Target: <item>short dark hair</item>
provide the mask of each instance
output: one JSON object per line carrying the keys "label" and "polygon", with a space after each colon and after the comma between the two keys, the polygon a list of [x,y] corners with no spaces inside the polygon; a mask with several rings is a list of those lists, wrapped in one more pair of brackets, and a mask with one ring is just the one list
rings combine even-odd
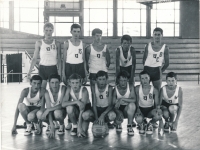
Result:
{"label": "short dark hair", "polygon": [[96,28],[92,30],[92,36],[93,36],[97,33],[102,35],[102,30],[98,29],[100,28]]}
{"label": "short dark hair", "polygon": [[148,72],[143,70],[143,72],[142,70],[139,74],[140,79],[141,77],[141,75],[147,74],[150,78],[150,76]]}
{"label": "short dark hair", "polygon": [[156,30],[157,31],[161,32],[162,36],[163,34],[163,30],[161,28],[157,27],[153,30],[153,34]]}
{"label": "short dark hair", "polygon": [[43,27],[44,30],[46,27],[54,29],[54,27],[52,23],[48,22],[46,22]]}
{"label": "short dark hair", "polygon": [[168,72],[170,73],[167,73],[166,77],[166,81],[168,77],[173,78],[174,77],[177,81],[177,74],[173,72]]}
{"label": "short dark hair", "polygon": [[51,74],[49,77],[49,82],[52,81],[50,80],[54,78],[59,80],[60,83],[61,79],[60,75],[56,74]]}
{"label": "short dark hair", "polygon": [[40,80],[41,84],[42,82],[42,78],[38,75],[33,75],[30,80],[31,83],[33,80]]}
{"label": "short dark hair", "polygon": [[122,72],[121,70],[117,76],[117,79],[121,79],[119,78],[121,77],[129,79],[130,77],[130,75],[127,71],[123,70]]}
{"label": "short dark hair", "polygon": [[96,80],[98,77],[102,77],[105,76],[106,78],[107,79],[108,79],[108,75],[107,72],[101,70],[99,71],[98,71],[96,75]]}
{"label": "short dark hair", "polygon": [[75,79],[80,79],[81,82],[82,78],[79,74],[73,73],[75,74],[73,74],[69,77],[69,81],[74,79],[77,80]]}
{"label": "short dark hair", "polygon": [[132,43],[132,39],[130,35],[123,35],[121,38],[121,45],[123,42],[123,40],[130,41],[130,43]]}
{"label": "short dark hair", "polygon": [[81,26],[78,24],[72,24],[71,26],[71,30],[72,32],[73,28],[80,28],[81,31]]}

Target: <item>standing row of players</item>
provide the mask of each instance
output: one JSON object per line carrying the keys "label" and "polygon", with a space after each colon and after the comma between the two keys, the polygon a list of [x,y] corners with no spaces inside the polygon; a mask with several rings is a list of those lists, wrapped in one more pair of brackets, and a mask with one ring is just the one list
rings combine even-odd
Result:
{"label": "standing row of players", "polygon": [[[182,108],[182,89],[177,84],[177,77],[175,73],[171,72],[167,74],[166,79],[167,84],[163,86],[159,93],[157,89],[150,85],[150,76],[146,71],[142,71],[139,75],[141,84],[134,87],[134,85],[130,84],[127,72],[125,71],[120,72],[117,77],[118,84],[114,88],[107,84],[108,74],[104,71],[99,71],[96,76],[96,82],[93,86],[92,91],[92,106],[89,97],[89,93],[86,87],[82,86],[82,78],[77,74],[72,74],[69,78],[69,85],[67,86],[59,84],[61,80],[59,75],[55,74],[50,75],[49,80],[49,88],[46,90],[41,87],[42,79],[39,75],[34,75],[31,79],[31,87],[24,89],[21,93],[19,101],[16,109],[12,131],[13,135],[17,133],[16,129],[16,125],[19,113],[20,112],[27,125],[27,129],[25,131],[25,135],[30,135],[32,131],[32,126],[35,125],[35,134],[41,134],[42,129],[41,124],[42,121],[48,123],[47,131],[46,131],[49,137],[55,137],[55,125],[52,121],[59,121],[60,125],[57,134],[65,134],[64,120],[67,113],[73,125],[71,132],[71,135],[86,136],[89,125],[90,122],[101,125],[108,124],[113,120],[116,125],[116,131],[122,131],[122,123],[124,118],[128,118],[127,125],[127,131],[128,135],[134,135],[133,124],[134,117],[138,125],[140,134],[145,134],[143,133],[152,134],[153,132],[153,125],[159,120],[159,132],[162,128],[167,131],[171,130],[176,131]],[[162,116],[165,120],[165,125],[163,126]]]}

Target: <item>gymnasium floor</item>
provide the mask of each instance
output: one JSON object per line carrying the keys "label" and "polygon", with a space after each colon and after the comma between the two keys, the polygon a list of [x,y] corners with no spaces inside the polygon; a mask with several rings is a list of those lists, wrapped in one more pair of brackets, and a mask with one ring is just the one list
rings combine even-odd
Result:
{"label": "gymnasium floor", "polygon": [[[40,150],[49,149],[53,150],[58,149],[89,150],[96,150],[100,149],[107,150],[132,150],[130,149],[141,150],[200,150],[200,117],[199,113],[200,107],[200,85],[197,84],[197,82],[179,82],[179,84],[183,89],[183,107],[178,126],[178,131],[175,133],[170,133],[158,134],[157,130],[156,128],[153,135],[139,135],[138,130],[134,128],[135,136],[128,136],[126,129],[126,120],[123,124],[123,129],[122,133],[116,133],[115,129],[110,129],[109,133],[110,134],[103,138],[94,138],[91,132],[91,123],[89,129],[87,138],[79,138],[76,136],[70,136],[70,131],[66,131],[64,135],[58,135],[53,139],[48,139],[45,133],[46,128],[47,127],[43,128],[43,133],[39,136],[33,134],[29,136],[24,136],[24,129],[18,129],[18,135],[11,135],[11,131],[13,124],[14,118],[14,114],[18,100],[21,90],[30,85],[27,83],[11,83],[7,85],[3,84],[0,85],[1,101],[1,143],[1,150],[31,150],[35,149]],[[18,125],[22,125],[24,121],[20,116],[18,120]]]}

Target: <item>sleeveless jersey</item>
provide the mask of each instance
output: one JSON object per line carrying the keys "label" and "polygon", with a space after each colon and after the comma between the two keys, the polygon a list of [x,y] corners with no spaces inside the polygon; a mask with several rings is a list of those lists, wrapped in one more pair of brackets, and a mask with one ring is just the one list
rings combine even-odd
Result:
{"label": "sleeveless jersey", "polygon": [[92,73],[96,73],[100,70],[107,72],[106,61],[106,49],[107,45],[105,45],[102,51],[98,52],[93,48],[92,44],[90,44],[91,48],[91,51],[89,61],[89,72]]}
{"label": "sleeveless jersey", "polygon": [[46,66],[50,66],[57,65],[57,50],[55,42],[55,38],[52,43],[53,44],[46,44],[43,40],[43,39],[41,40],[42,44],[40,50],[40,64]]}
{"label": "sleeveless jersey", "polygon": [[[82,91],[84,86],[81,86],[79,93],[79,98],[77,100],[77,97],[76,97],[74,92],[72,88],[71,87],[70,93],[71,101],[81,100],[82,98]],[[87,103],[90,103],[90,100],[88,98]]]}
{"label": "sleeveless jersey", "polygon": [[173,96],[169,98],[166,91],[166,86],[163,87],[163,95],[162,99],[166,102],[170,104],[177,104],[178,102],[179,97],[178,96],[179,91],[179,87],[177,84],[176,90]]}
{"label": "sleeveless jersey", "polygon": [[72,64],[78,64],[83,63],[83,55],[82,57],[83,53],[83,44],[81,40],[80,39],[80,43],[79,46],[74,46],[70,40],[68,40],[69,46],[67,52],[66,62]]}
{"label": "sleeveless jersey", "polygon": [[49,93],[51,105],[51,107],[57,106],[57,105],[61,104],[62,100],[61,102],[61,97],[62,85],[60,85],[58,95],[57,100],[54,100],[53,94],[52,93],[50,89],[51,88],[47,89]]}
{"label": "sleeveless jersey", "polygon": [[128,66],[132,65],[132,59],[131,50],[131,46],[129,47],[127,59],[126,60],[123,54],[123,51],[121,46],[119,46],[120,52],[120,66],[124,67],[128,67]]}
{"label": "sleeveless jersey", "polygon": [[150,107],[154,106],[154,102],[153,93],[154,88],[151,84],[151,88],[150,91],[148,95],[144,95],[142,88],[142,85],[140,85],[139,90],[139,106],[142,107]]}
{"label": "sleeveless jersey", "polygon": [[[116,85],[116,89],[115,87],[116,91],[117,99],[124,98],[129,98],[130,96],[130,91],[129,84],[127,84],[127,90],[125,94],[123,95],[120,94]],[[126,105],[129,103],[126,102],[122,102],[121,105]]]}
{"label": "sleeveless jersey", "polygon": [[36,96],[31,98],[31,87],[29,87],[29,91],[27,97],[25,97],[25,104],[28,106],[33,106],[40,107],[41,105],[40,92],[38,91],[36,95]]}
{"label": "sleeveless jersey", "polygon": [[147,58],[145,62],[145,65],[144,66],[154,67],[158,67],[162,66],[162,64],[164,60],[164,56],[165,44],[163,45],[161,49],[157,52],[156,52],[153,50],[151,42],[148,44],[148,54]]}
{"label": "sleeveless jersey", "polygon": [[99,107],[108,107],[108,97],[109,93],[108,95],[108,89],[109,85],[107,84],[104,92],[101,93],[99,92],[97,84],[95,84],[95,94],[97,102],[96,106]]}

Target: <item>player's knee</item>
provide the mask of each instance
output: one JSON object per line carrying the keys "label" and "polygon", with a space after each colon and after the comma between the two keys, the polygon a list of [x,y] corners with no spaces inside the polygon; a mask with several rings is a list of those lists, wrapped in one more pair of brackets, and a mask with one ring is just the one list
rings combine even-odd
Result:
{"label": "player's knee", "polygon": [[90,113],[88,112],[84,112],[82,115],[83,120],[88,121],[90,118]]}
{"label": "player's knee", "polygon": [[170,107],[169,105],[169,111],[172,115],[173,114],[177,113],[178,108],[179,107],[175,105],[171,105]]}
{"label": "player's knee", "polygon": [[27,110],[27,106],[23,103],[19,103],[18,106],[18,108],[20,112]]}
{"label": "player's knee", "polygon": [[31,122],[36,118],[36,114],[31,112],[27,115],[28,122],[29,121]]}
{"label": "player's knee", "polygon": [[36,113],[37,118],[41,120],[43,112],[44,111],[40,110]]}
{"label": "player's knee", "polygon": [[108,117],[110,121],[114,121],[116,117],[116,113],[113,111],[112,111],[108,113]]}
{"label": "player's knee", "polygon": [[133,112],[136,110],[136,106],[135,103],[129,103],[128,106],[128,110],[132,110],[130,111]]}
{"label": "player's knee", "polygon": [[56,120],[59,120],[64,118],[63,115],[62,111],[60,110],[55,110],[54,112],[54,116]]}
{"label": "player's knee", "polygon": [[141,114],[137,114],[135,117],[135,121],[139,124],[141,124],[142,123],[144,118],[143,117]]}
{"label": "player's knee", "polygon": [[74,107],[72,106],[68,106],[66,107],[67,113],[68,114],[72,114],[74,110]]}
{"label": "player's knee", "polygon": [[164,110],[163,112],[163,116],[165,119],[169,118],[169,114],[168,110]]}

